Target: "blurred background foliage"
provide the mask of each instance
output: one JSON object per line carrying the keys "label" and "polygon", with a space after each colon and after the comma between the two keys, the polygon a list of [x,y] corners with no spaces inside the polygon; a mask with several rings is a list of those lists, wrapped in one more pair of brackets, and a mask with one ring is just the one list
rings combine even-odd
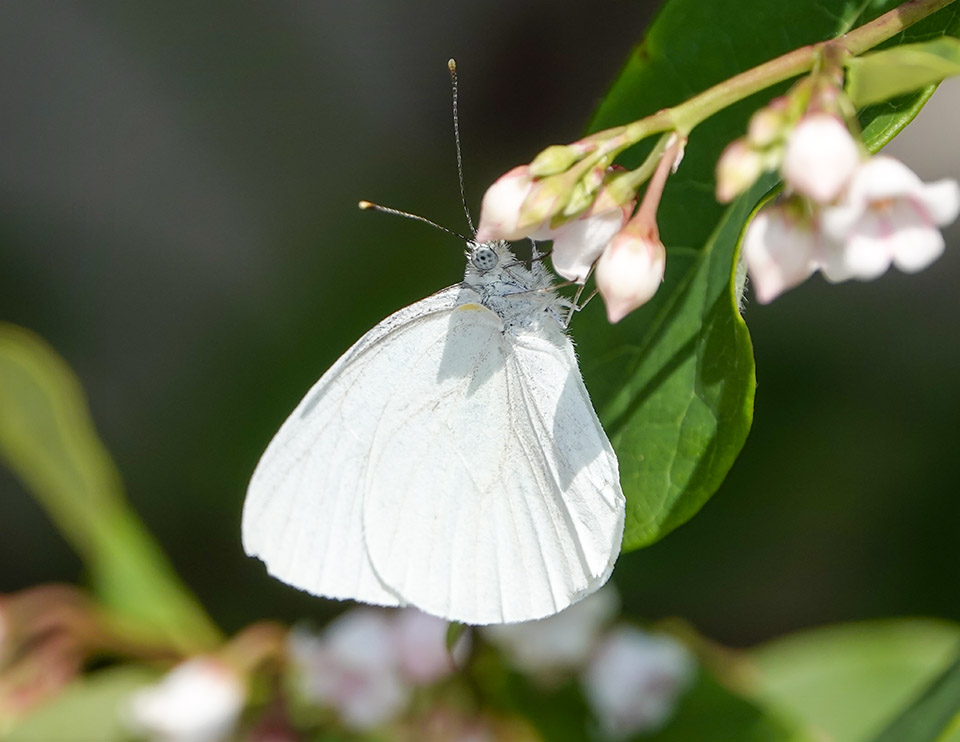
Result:
{"label": "blurred background foliage", "polygon": [[[0,318],[35,330],[61,354],[80,377],[99,431],[124,477],[129,499],[214,619],[229,633],[262,618],[325,620],[340,607],[302,594],[267,577],[261,564],[242,555],[239,538],[240,509],[248,477],[268,440],[307,387],[359,335],[388,313],[460,278],[463,264],[460,244],[419,225],[357,211],[355,202],[366,197],[461,228],[445,62],[455,55],[461,74],[461,117],[468,199],[475,210],[485,185],[547,144],[576,139],[658,3],[605,0],[590,5],[590,24],[580,3],[519,2],[321,3],[298,0],[141,4],[107,0],[90,4],[0,3],[0,101]],[[746,306],[759,371],[755,423],[743,453],[719,492],[694,520],[651,548],[622,556],[615,575],[628,613],[652,619],[677,614],[720,642],[742,647],[807,626],[856,619],[923,614],[960,621],[956,425],[960,418],[957,280],[960,268],[954,228],[944,257],[926,273],[836,288],[814,279],[768,307]],[[80,561],[15,478],[4,468],[0,473],[0,593],[83,575]],[[947,83],[892,148],[926,179],[960,174],[960,155],[952,139],[960,88]]]}

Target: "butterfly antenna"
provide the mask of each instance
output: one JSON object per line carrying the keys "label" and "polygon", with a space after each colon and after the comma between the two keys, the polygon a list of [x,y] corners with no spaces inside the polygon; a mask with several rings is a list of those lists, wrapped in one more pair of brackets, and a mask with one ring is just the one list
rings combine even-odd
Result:
{"label": "butterfly antenna", "polygon": [[459,233],[442,226],[424,217],[407,212],[373,203],[362,199],[358,204],[359,208],[363,210],[373,210],[406,218],[421,222],[431,226],[458,238],[465,242],[469,242],[471,240]]}
{"label": "butterfly antenna", "polygon": [[452,98],[453,120],[459,184],[462,205],[471,232],[475,234],[476,230],[468,208],[465,196],[465,191],[459,128],[458,105],[458,81],[455,60],[451,58],[448,62],[448,67],[451,79],[452,93]]}

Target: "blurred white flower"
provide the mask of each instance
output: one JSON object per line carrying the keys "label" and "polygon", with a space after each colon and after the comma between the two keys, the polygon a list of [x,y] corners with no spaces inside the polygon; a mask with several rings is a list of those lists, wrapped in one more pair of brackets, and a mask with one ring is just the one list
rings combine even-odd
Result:
{"label": "blurred white flower", "polygon": [[133,730],[159,742],[215,742],[228,738],[232,733],[244,705],[246,694],[244,684],[239,675],[215,657],[201,656],[183,662],[168,673],[156,684],[137,691],[130,697],[124,711],[124,718]]}
{"label": "blurred white flower", "polygon": [[664,245],[654,234],[640,233],[631,227],[631,223],[615,236],[597,262],[596,283],[606,305],[608,318],[611,323],[618,322],[631,312],[651,299],[661,284],[665,269],[666,253]]}
{"label": "blurred white flower", "polygon": [[536,226],[522,230],[518,228],[521,210],[533,187],[534,181],[530,174],[528,165],[522,165],[514,168],[498,178],[487,190],[482,198],[481,211],[476,236],[477,242],[486,242],[496,240],[515,240],[526,236],[536,229]]}
{"label": "blurred white flower", "polygon": [[746,139],[741,138],[732,142],[725,148],[718,161],[716,171],[716,199],[723,204],[731,201],[749,188],[759,177],[765,169],[764,157],[759,151],[749,145]]}
{"label": "blurred white flower", "polygon": [[942,254],[945,242],[938,228],[953,222],[960,211],[960,188],[955,180],[948,179],[926,184],[901,162],[889,156],[876,156],[862,164],[854,175],[844,201],[839,205],[825,210],[822,219],[824,232],[839,244],[838,249],[828,252],[822,268],[824,274],[830,281],[842,281],[850,278],[873,279],[884,273],[892,263],[904,272],[916,272],[926,267]]}
{"label": "blurred white flower", "polygon": [[803,282],[814,272],[818,264],[820,236],[814,222],[787,206],[769,206],[762,209],[749,224],[743,239],[743,255],[757,300],[761,303],[768,303],[785,291]]}
{"label": "blurred white flower", "polygon": [[557,614],[540,620],[519,623],[487,626],[482,629],[485,637],[504,651],[509,661],[520,671],[537,674],[545,674],[556,671],[578,668],[584,664],[592,651],[602,630],[619,609],[619,599],[614,588],[609,584],[601,589]]}
{"label": "blurred white flower", "polygon": [[830,203],[838,197],[853,175],[861,159],[860,148],[841,119],[834,115],[826,113],[813,113],[804,116],[789,135],[782,167],[783,176],[787,184],[797,192],[821,204]]}
{"label": "blurred white flower", "polygon": [[615,737],[625,737],[641,731],[655,731],[663,726],[669,718],[679,697],[691,684],[695,676],[696,666],[695,661],[684,647],[669,637],[649,634],[638,629],[624,626],[611,631],[604,639],[581,678],[585,695],[595,715],[608,734]]}
{"label": "blurred white flower", "polygon": [[334,708],[346,726],[359,730],[371,729],[391,719],[405,707],[410,691],[399,675],[393,626],[387,613],[373,609],[353,609],[339,616],[318,636],[296,629],[291,632],[289,650],[292,659],[299,672],[302,693],[310,700]]}
{"label": "blurred white flower", "polygon": [[453,673],[458,665],[465,661],[469,648],[469,632],[464,632],[455,643],[452,657],[445,644],[449,622],[411,607],[400,609],[394,616],[394,633],[398,666],[403,677],[416,684],[430,684]]}

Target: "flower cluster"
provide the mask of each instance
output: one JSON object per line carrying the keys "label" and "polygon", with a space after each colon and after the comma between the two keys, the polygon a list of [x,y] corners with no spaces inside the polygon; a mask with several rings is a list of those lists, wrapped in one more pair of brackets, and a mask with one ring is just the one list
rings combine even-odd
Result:
{"label": "flower cluster", "polygon": [[[893,264],[906,273],[923,269],[943,254],[944,240],[938,228],[952,222],[960,212],[960,188],[954,179],[925,184],[902,163],[889,156],[870,156],[854,134],[844,111],[844,99],[839,89],[827,86],[810,103],[808,86],[802,85],[787,98],[779,99],[753,116],[747,136],[728,145],[717,167],[717,198],[728,201],[749,187],[764,170],[780,169],[786,192],[778,202],[760,210],[749,226],[743,240],[743,254],[758,302],[768,303],[788,289],[798,285],[818,270],[832,283],[853,279],[870,280],[883,274]],[[808,107],[797,116],[798,101]]]}
{"label": "flower cluster", "polygon": [[297,678],[296,684],[299,694],[308,702],[334,710],[345,727],[356,730],[372,729],[393,719],[405,709],[415,688],[429,686],[452,674],[469,653],[469,634],[464,634],[458,640],[451,655],[446,646],[447,622],[413,608],[391,611],[359,607],[342,614],[318,636],[299,629],[290,633],[289,652]]}
{"label": "flower cluster", "polygon": [[625,623],[607,627],[616,613],[619,601],[613,588],[609,585],[557,615],[531,622],[484,627],[483,635],[503,650],[509,660],[518,670],[548,683],[569,673],[577,673],[583,693],[597,720],[610,738],[619,739],[642,733],[652,733],[664,726],[671,716],[677,701],[693,682],[697,665],[685,647],[666,635],[652,634]]}
{"label": "flower cluster", "polygon": [[666,250],[658,235],[656,213],[668,173],[677,166],[682,152],[682,140],[671,134],[653,156],[654,170],[641,204],[637,209],[636,187],[651,174],[643,167],[633,173],[614,166],[604,166],[606,156],[598,153],[598,143],[585,140],[565,147],[549,147],[529,165],[518,166],[499,178],[485,193],[476,237],[479,242],[528,238],[553,241],[552,262],[557,273],[575,284],[585,284],[595,267],[597,287],[606,304],[609,321],[617,322],[653,297],[664,277]]}

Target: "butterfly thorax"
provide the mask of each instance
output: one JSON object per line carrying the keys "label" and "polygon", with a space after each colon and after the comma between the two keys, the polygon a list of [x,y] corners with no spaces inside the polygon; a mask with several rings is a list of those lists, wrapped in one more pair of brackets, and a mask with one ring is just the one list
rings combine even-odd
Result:
{"label": "butterfly thorax", "polygon": [[500,316],[504,323],[505,330],[516,331],[540,328],[545,322],[562,327],[563,309],[568,306],[568,300],[557,294],[553,287],[553,277],[541,260],[533,260],[529,267],[515,256],[505,242],[470,243],[467,253],[468,260],[463,284],[479,295],[481,304]]}

